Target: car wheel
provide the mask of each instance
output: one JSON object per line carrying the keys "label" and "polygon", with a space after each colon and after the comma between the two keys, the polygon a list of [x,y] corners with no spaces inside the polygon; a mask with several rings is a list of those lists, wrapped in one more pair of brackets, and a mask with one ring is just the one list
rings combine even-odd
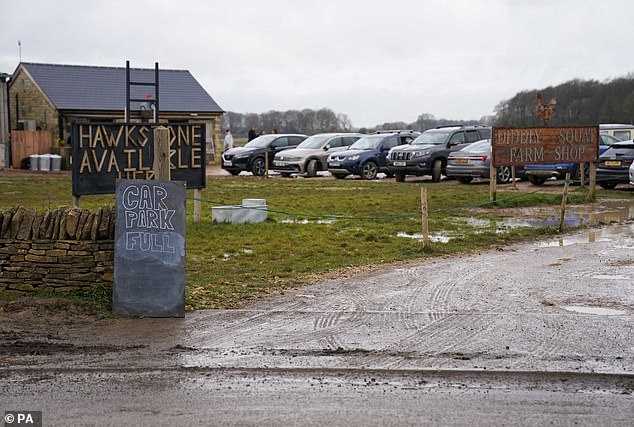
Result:
{"label": "car wheel", "polygon": [[617,183],[611,182],[602,182],[598,184],[605,189],[614,189],[617,185]]}
{"label": "car wheel", "polygon": [[[580,184],[581,179],[580,178],[580,165],[576,164],[574,168],[572,174],[572,180],[576,181],[575,184]],[[589,183],[589,167],[587,164],[585,168],[584,166],[584,183],[587,184]]]}
{"label": "car wheel", "polygon": [[495,181],[499,184],[503,184],[508,183],[511,179],[512,176],[510,167],[506,166],[502,167],[497,168],[497,181]]}
{"label": "car wheel", "polygon": [[528,175],[528,180],[531,184],[539,186],[544,184],[546,178],[532,175]]}
{"label": "car wheel", "polygon": [[316,160],[312,159],[308,163],[306,167],[306,173],[308,177],[315,177],[317,174],[318,169],[318,165]]}
{"label": "car wheel", "polygon": [[343,179],[349,174],[341,173],[335,173],[333,174],[336,179]]}
{"label": "car wheel", "polygon": [[253,175],[258,176],[264,176],[266,172],[265,162],[263,158],[257,158],[253,161],[252,166],[252,171]]}
{"label": "car wheel", "polygon": [[401,172],[396,172],[395,174],[395,178],[396,182],[404,182],[405,180],[405,174]]}
{"label": "car wheel", "polygon": [[227,171],[232,175],[235,176],[239,175],[241,171],[239,170],[231,170]]}
{"label": "car wheel", "polygon": [[441,178],[442,168],[442,160],[438,159],[434,161],[432,168],[432,182],[439,182]]}
{"label": "car wheel", "polygon": [[473,181],[473,177],[457,177],[458,181],[463,184],[468,184]]}
{"label": "car wheel", "polygon": [[361,178],[368,180],[372,180],[375,179],[378,173],[378,167],[376,163],[372,161],[368,161],[363,165],[362,170]]}

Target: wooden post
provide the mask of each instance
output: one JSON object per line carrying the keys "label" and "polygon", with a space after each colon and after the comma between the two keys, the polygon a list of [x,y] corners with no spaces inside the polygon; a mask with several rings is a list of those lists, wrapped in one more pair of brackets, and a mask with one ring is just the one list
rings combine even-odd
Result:
{"label": "wooden post", "polygon": [[201,203],[200,199],[202,198],[201,195],[202,193],[200,189],[194,189],[194,216],[193,218],[194,222],[200,222],[201,218]]}
{"label": "wooden post", "polygon": [[154,128],[154,158],[153,167],[155,175],[155,180],[164,181],[170,181],[170,169],[169,152],[170,148],[169,139],[169,128],[162,126]]}
{"label": "wooden post", "polygon": [[579,167],[580,187],[583,188],[585,184],[585,163],[583,162],[581,162],[579,166]]}
{"label": "wooden post", "polygon": [[512,181],[512,185],[513,189],[517,189],[516,173],[516,169],[515,166],[511,166]]}
{"label": "wooden post", "polygon": [[75,208],[80,208],[80,196],[74,196],[74,195],[72,196],[73,206]]}
{"label": "wooden post", "polygon": [[566,173],[564,188],[563,192],[561,206],[561,212],[560,217],[559,232],[562,232],[564,224],[565,216],[566,203],[568,194],[568,188],[570,177],[570,173]]}
{"label": "wooden post", "polygon": [[491,151],[490,174],[489,181],[490,179],[490,187],[489,191],[490,195],[490,199],[491,203],[496,201],[497,168],[493,166],[494,162],[493,161],[493,152]]}
{"label": "wooden post", "polygon": [[426,249],[429,247],[429,239],[428,216],[427,192],[425,187],[421,187],[421,202],[422,224],[422,232],[423,248]]}
{"label": "wooden post", "polygon": [[596,172],[597,164],[594,162],[590,162],[589,167],[590,165],[589,182],[589,190],[590,199],[591,201],[595,201],[596,197]]}
{"label": "wooden post", "polygon": [[265,174],[266,178],[269,178],[269,170],[268,166],[269,162],[269,157],[268,150],[269,149],[265,148]]}

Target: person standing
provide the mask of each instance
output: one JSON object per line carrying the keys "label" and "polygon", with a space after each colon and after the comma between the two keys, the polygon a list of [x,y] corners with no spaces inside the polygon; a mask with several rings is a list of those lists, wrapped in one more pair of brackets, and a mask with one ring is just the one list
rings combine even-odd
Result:
{"label": "person standing", "polygon": [[257,129],[253,126],[252,126],[249,131],[248,134],[248,141],[250,141],[258,136],[256,130]]}
{"label": "person standing", "polygon": [[226,129],[224,139],[224,151],[226,151],[232,148],[233,146],[233,137],[230,131],[230,129]]}

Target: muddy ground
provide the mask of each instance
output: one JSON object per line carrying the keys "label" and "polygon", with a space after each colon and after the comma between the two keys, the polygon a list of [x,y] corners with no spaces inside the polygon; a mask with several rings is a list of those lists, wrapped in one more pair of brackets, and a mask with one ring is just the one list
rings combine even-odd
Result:
{"label": "muddy ground", "polygon": [[[49,299],[0,302],[0,415],[3,410],[41,410],[45,425],[487,425],[631,425],[634,418],[634,235],[633,208],[624,202],[605,202],[588,210],[574,208],[569,221],[586,224],[608,218],[614,224],[589,228],[545,241],[516,244],[462,257],[449,257],[397,265],[333,278],[234,310],[210,310],[188,313],[184,319],[105,318],[65,300]],[[520,210],[515,214],[528,219],[557,217],[555,212]]]}
{"label": "muddy ground", "polygon": [[30,409],[43,411],[44,425],[328,425],[631,425],[634,414],[634,255],[634,222],[624,222],[544,241],[520,244],[462,257],[437,259],[329,280],[236,310],[213,310],[188,313],[184,319],[101,319],[67,302],[55,300],[3,303],[0,313],[0,410]]}

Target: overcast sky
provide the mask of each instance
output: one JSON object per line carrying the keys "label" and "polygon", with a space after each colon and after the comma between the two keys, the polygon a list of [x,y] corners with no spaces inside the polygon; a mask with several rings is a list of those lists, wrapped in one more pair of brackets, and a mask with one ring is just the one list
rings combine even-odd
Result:
{"label": "overcast sky", "polygon": [[520,91],[542,88],[577,78],[603,81],[634,72],[634,0],[401,0],[199,0],[0,0],[0,72],[12,73],[20,62],[19,40],[22,61],[62,64],[122,66],[130,59],[132,67],[153,68],[156,61],[162,69],[188,69],[224,110],[242,113],[262,113],[267,111],[326,107],[349,117],[355,127],[370,126],[393,121],[413,122],[422,112],[449,119],[476,119],[493,113],[496,105]]}

